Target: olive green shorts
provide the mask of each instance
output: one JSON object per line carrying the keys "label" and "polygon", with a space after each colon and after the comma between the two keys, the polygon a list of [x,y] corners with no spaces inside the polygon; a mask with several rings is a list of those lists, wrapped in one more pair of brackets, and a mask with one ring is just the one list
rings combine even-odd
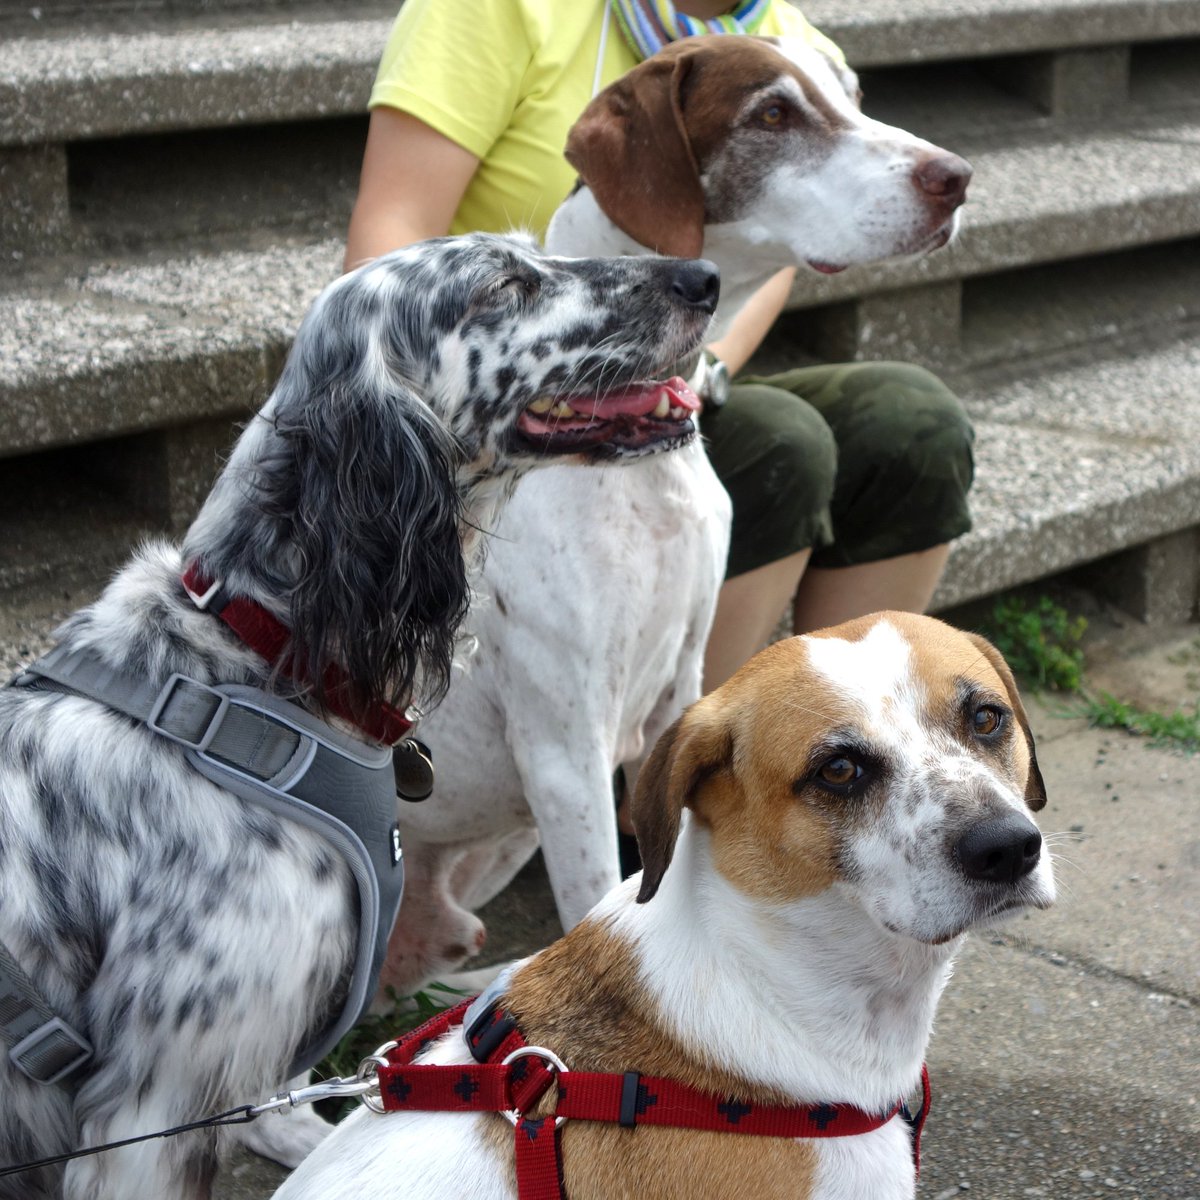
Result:
{"label": "olive green shorts", "polygon": [[714,469],[731,495],[734,513],[727,579],[811,547],[813,566],[851,566],[923,550],[949,541],[970,529],[967,495],[973,479],[973,430],[960,402],[938,378],[922,368],[903,363],[869,362],[799,368],[775,376],[739,378],[724,408],[705,410],[700,425]]}

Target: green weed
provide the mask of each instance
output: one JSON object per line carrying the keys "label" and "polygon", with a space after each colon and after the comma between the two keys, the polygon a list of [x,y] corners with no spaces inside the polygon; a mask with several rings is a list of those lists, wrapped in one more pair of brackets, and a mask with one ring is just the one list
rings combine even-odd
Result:
{"label": "green weed", "polygon": [[1084,693],[1081,714],[1095,727],[1121,729],[1132,735],[1147,737],[1149,746],[1180,749],[1190,754],[1200,752],[1200,702],[1188,712],[1180,708],[1169,714],[1142,709],[1118,699],[1107,692],[1102,691],[1094,695]]}
{"label": "green weed", "polygon": [[[1123,730],[1132,735],[1147,738],[1149,746],[1180,749],[1188,753],[1200,752],[1200,702],[1189,711],[1179,709],[1169,714],[1140,708],[1103,691],[1093,692],[1084,685],[1084,653],[1079,643],[1088,624],[1083,616],[1073,616],[1046,595],[1030,602],[1019,596],[1005,596],[997,601],[983,631],[998,647],[1022,682],[1036,691],[1048,689],[1077,696],[1080,700],[1063,710],[1063,716],[1083,716],[1092,726]],[[1187,665],[1200,651],[1200,638],[1195,643],[1171,658],[1174,665]]]}
{"label": "green weed", "polygon": [[1035,691],[1047,689],[1071,693],[1078,693],[1082,688],[1083,652],[1079,644],[1087,625],[1086,617],[1072,615],[1046,595],[1031,603],[1019,596],[1006,596],[997,601],[983,631],[1002,653],[1015,673]]}

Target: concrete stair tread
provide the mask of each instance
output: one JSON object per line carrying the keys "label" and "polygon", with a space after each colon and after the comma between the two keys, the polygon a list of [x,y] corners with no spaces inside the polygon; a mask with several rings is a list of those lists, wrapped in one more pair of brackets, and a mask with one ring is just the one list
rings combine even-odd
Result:
{"label": "concrete stair tread", "polygon": [[[1200,411],[1193,400],[1200,391],[1200,346],[1188,341],[1151,354],[1035,375],[995,387],[977,386],[963,395],[977,427],[977,478],[971,501],[976,528],[954,544],[948,569],[933,603],[941,609],[1032,580],[1193,525],[1200,506]],[[54,489],[59,503],[48,505],[40,499],[8,508],[0,521],[0,533],[12,552],[0,570],[0,592],[116,563],[153,523],[118,502],[100,496],[82,479],[77,497],[69,477]]]}
{"label": "concrete stair tread", "polygon": [[961,311],[961,349],[964,361],[976,369],[991,365],[1003,371],[1015,360],[1061,354],[1074,346],[1120,342],[1139,352],[1163,341],[1177,340],[1183,327],[1200,320],[1200,239],[1153,244],[1104,256],[1054,262],[1014,273],[1009,272],[973,281],[963,292]]}
{"label": "concrete stair tread", "polygon": [[858,0],[850,6],[842,0],[803,0],[798,4],[808,19],[836,40],[856,67],[1033,52],[1061,48],[1200,35],[1200,4],[1195,0],[905,0]]}
{"label": "concrete stair tread", "polygon": [[953,546],[950,566],[934,601],[941,608],[1038,578],[1193,525],[1200,510],[1200,412],[1194,400],[1200,392],[1200,347],[1189,341],[1149,354],[1034,375],[993,388],[972,388],[963,396],[977,427],[977,480],[971,499],[976,528]]}
{"label": "concrete stair tread", "polygon": [[[53,262],[11,284],[0,305],[0,455],[101,434],[105,430],[89,389],[103,376],[115,399],[137,411],[124,425],[118,419],[108,431],[147,427],[179,418],[178,410],[149,411],[135,381],[121,378],[140,363],[214,357],[234,351],[281,350],[311,298],[337,272],[340,256],[338,240],[291,238],[254,247],[177,255],[160,249],[123,263],[66,261],[55,279]],[[1128,132],[1099,131],[989,151],[976,155],[979,188],[968,209],[967,227],[958,244],[925,259],[871,270],[852,269],[835,276],[803,275],[793,296],[799,307],[917,284],[957,278],[1200,233],[1200,118],[1162,122]],[[212,387],[192,401],[197,416],[212,411]],[[29,402],[48,388],[60,398],[51,405]]]}
{"label": "concrete stair tread", "polygon": [[[358,1],[352,4],[302,12],[220,13],[151,20],[143,15],[123,33],[82,31],[73,23],[42,34],[0,40],[0,144],[29,144],[126,133],[297,119],[361,112],[390,23],[390,4]],[[883,0],[847,6],[840,0],[812,0],[802,6],[807,16],[839,42],[856,65],[885,65],[1047,50],[1063,46],[1142,41],[1200,35],[1200,0],[915,0],[902,6]]]}
{"label": "concrete stair tread", "polygon": [[200,23],[193,18],[142,26],[128,33],[60,30],[51,35],[0,40],[0,144],[26,144],[128,133],[280,121],[364,111],[373,74],[391,22],[370,5],[375,15],[361,16],[361,6],[348,4],[349,16],[335,9],[250,21],[242,14],[220,13]]}
{"label": "concrete stair tread", "polygon": [[43,295],[12,293],[0,300],[0,456],[215,415],[241,413],[261,399],[309,302],[340,268],[341,241],[327,239],[318,243],[284,242],[266,249],[217,252],[117,268],[98,265]]}

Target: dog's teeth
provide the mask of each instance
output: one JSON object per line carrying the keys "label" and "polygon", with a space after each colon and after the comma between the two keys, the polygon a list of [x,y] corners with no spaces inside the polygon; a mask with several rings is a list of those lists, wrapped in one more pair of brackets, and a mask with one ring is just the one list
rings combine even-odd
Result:
{"label": "dog's teeth", "polygon": [[575,415],[573,410],[569,403],[565,401],[561,401],[555,405],[551,411],[553,416],[563,418]]}
{"label": "dog's teeth", "polygon": [[670,411],[670,404],[667,396],[663,395],[653,412],[653,416],[660,419],[667,417]]}
{"label": "dog's teeth", "polygon": [[552,397],[540,397],[528,406],[529,411],[539,415],[549,412],[554,406],[555,402]]}
{"label": "dog's teeth", "polygon": [[670,416],[674,419],[678,420],[682,419],[688,414],[688,410],[678,406],[672,406],[670,409]]}

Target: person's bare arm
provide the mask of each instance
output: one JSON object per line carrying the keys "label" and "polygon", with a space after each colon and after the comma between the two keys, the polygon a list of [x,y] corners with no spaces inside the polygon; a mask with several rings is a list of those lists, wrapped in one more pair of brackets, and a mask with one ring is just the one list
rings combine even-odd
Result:
{"label": "person's bare arm", "polygon": [[786,268],[772,277],[755,293],[738,313],[721,339],[708,346],[726,365],[732,376],[741,370],[761,343],[787,302],[795,275],[795,268]]}
{"label": "person's bare arm", "polygon": [[378,107],[372,110],[356,202],[350,222],[343,268],[348,271],[384,253],[419,240],[446,234],[465,190],[479,164],[479,158],[420,120],[394,108]]}

